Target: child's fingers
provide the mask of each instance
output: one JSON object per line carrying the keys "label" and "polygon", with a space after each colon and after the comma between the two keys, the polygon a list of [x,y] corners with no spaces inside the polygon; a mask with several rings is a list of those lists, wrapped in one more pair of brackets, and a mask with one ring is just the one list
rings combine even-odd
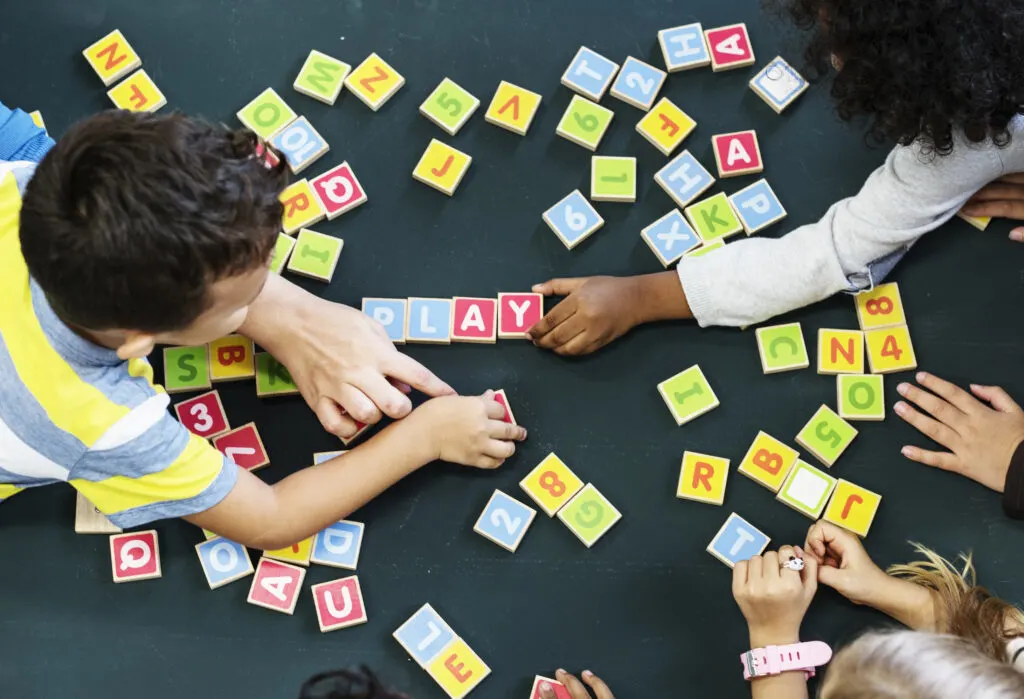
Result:
{"label": "child's fingers", "polygon": [[822,529],[817,522],[809,528],[804,547],[814,557],[820,562],[826,557],[826,547],[824,543]]}
{"label": "child's fingers", "polygon": [[983,406],[967,392],[954,384],[926,372],[918,372],[915,378],[922,385],[961,411],[966,414],[976,413]]}
{"label": "child's fingers", "polygon": [[733,570],[732,590],[734,598],[738,599],[744,592],[748,577],[748,571],[749,565],[747,561],[740,561],[734,565]]}
{"label": "child's fingers", "polygon": [[516,448],[515,442],[509,441],[505,441],[494,439],[488,439],[481,448],[481,452],[485,455],[496,459],[505,460],[514,455]]}
{"label": "child's fingers", "polygon": [[573,675],[560,668],[556,673],[556,679],[564,685],[571,695],[572,699],[591,699],[589,693],[583,684]]}
{"label": "child's fingers", "polygon": [[905,402],[901,401],[895,404],[894,409],[897,415],[934,441],[951,450],[959,443],[959,436],[955,431],[945,424],[922,414]]}
{"label": "child's fingers", "polygon": [[583,681],[594,690],[596,699],[614,699],[614,696],[608,686],[599,678],[587,669],[582,674]]}
{"label": "child's fingers", "polygon": [[527,435],[526,429],[517,425],[512,425],[499,420],[491,420],[489,421],[488,434],[492,439],[510,441],[522,441],[526,439]]}
{"label": "child's fingers", "polygon": [[328,432],[340,438],[348,438],[353,436],[357,430],[356,423],[352,418],[345,414],[335,401],[327,396],[321,396],[313,408],[323,428]]}
{"label": "child's fingers", "polygon": [[500,421],[505,415],[505,409],[503,405],[494,399],[494,391],[488,390],[480,397],[484,401],[485,409],[485,413],[488,419]]}
{"label": "child's fingers", "polygon": [[817,560],[812,557],[804,557],[804,569],[801,574],[804,591],[808,598],[812,598],[816,593],[818,582],[818,573],[819,565]]}
{"label": "child's fingers", "polygon": [[556,353],[563,356],[580,356],[589,353],[593,340],[589,331],[585,329],[565,344],[555,348]]}
{"label": "child's fingers", "polygon": [[901,448],[901,453],[910,460],[943,470],[956,472],[960,472],[960,460],[953,454],[949,452],[941,452],[926,450],[913,446],[908,445]]}
{"label": "child's fingers", "polygon": [[1016,242],[1024,242],[1024,227],[1019,227],[1011,230],[1009,237],[1012,240]]}
{"label": "child's fingers", "polygon": [[536,323],[528,331],[531,338],[538,344],[545,340],[550,333],[574,315],[576,311],[576,300],[571,298],[564,300],[558,304],[546,314]]}
{"label": "child's fingers", "polygon": [[498,468],[503,465],[505,460],[501,458],[497,458],[486,455],[481,455],[472,462],[472,466],[480,469],[493,470]]}
{"label": "child's fingers", "polygon": [[997,200],[981,201],[971,204],[964,208],[965,213],[972,216],[1002,218],[1024,220],[1024,200],[1012,200],[1003,199]]}
{"label": "child's fingers", "polygon": [[1005,390],[997,386],[987,386],[972,384],[971,389],[974,394],[980,398],[990,403],[992,407],[1001,412],[1014,413],[1018,413],[1023,412],[1021,408],[1009,395]]}
{"label": "child's fingers", "polygon": [[532,289],[533,293],[540,293],[546,296],[553,295],[569,295],[585,283],[590,278],[586,277],[579,278],[555,278],[539,284],[534,285]]}
{"label": "child's fingers", "polygon": [[575,314],[559,325],[552,331],[535,343],[539,347],[547,349],[554,349],[559,348],[568,343],[587,328],[585,322],[580,318],[579,314]]}
{"label": "child's fingers", "polygon": [[962,411],[942,398],[928,391],[922,389],[910,383],[904,382],[897,385],[897,392],[906,399],[914,404],[942,423],[955,429],[963,423],[966,413]]}
{"label": "child's fingers", "polygon": [[780,554],[774,551],[770,551],[763,555],[763,566],[762,575],[768,579],[778,579],[781,574]]}
{"label": "child's fingers", "polygon": [[1006,181],[998,180],[991,183],[980,190],[969,200],[973,204],[977,204],[982,202],[986,202],[1004,200],[1019,200],[1024,199],[1024,190],[1019,184],[1012,181]]}
{"label": "child's fingers", "polygon": [[763,577],[764,561],[762,556],[755,556],[748,560],[748,570],[747,577],[748,585],[760,581]]}

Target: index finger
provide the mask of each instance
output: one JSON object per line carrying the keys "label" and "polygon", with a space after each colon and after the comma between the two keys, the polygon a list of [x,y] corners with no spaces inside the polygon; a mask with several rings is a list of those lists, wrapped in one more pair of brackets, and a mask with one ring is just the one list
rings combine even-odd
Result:
{"label": "index finger", "polygon": [[572,699],[591,699],[590,694],[581,682],[572,674],[560,669],[556,673],[556,679],[563,684],[569,693]]}
{"label": "index finger", "polygon": [[396,350],[382,363],[382,371],[388,378],[399,381],[431,397],[437,397],[445,395],[456,395],[457,393],[453,388],[416,360]]}
{"label": "index finger", "polygon": [[926,372],[918,372],[915,377],[918,382],[965,413],[977,412],[979,408],[984,407],[981,403],[964,390],[952,383]]}
{"label": "index finger", "polygon": [[528,330],[528,334],[532,340],[537,341],[553,330],[559,325],[575,314],[576,308],[576,301],[572,296],[563,300],[547,313]]}
{"label": "index finger", "polygon": [[593,689],[597,699],[614,699],[614,696],[608,686],[598,677],[588,670],[585,670],[582,675],[585,683]]}

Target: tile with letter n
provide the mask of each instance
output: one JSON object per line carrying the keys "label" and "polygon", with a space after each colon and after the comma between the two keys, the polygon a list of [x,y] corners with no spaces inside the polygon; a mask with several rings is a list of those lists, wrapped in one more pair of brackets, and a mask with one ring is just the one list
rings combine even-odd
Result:
{"label": "tile with letter n", "polygon": [[818,374],[859,374],[864,372],[864,335],[863,331],[823,328],[819,328],[818,337]]}
{"label": "tile with letter n", "polygon": [[826,405],[822,405],[816,412],[796,437],[796,442],[803,447],[823,464],[829,467],[833,466],[838,459],[854,439],[858,433],[856,429]]}
{"label": "tile with letter n", "polygon": [[666,67],[669,72],[676,72],[710,65],[711,60],[701,23],[694,23],[659,31],[658,36],[659,42]]}
{"label": "tile with letter n", "polygon": [[803,461],[798,460],[776,497],[781,502],[810,518],[814,520],[818,519],[825,507],[837,483],[837,479]]}
{"label": "tile with letter n", "polygon": [[809,358],[800,323],[792,323],[758,328],[755,332],[759,353],[764,374],[769,374],[809,368]]}
{"label": "tile with letter n", "polygon": [[446,76],[420,106],[419,110],[421,114],[441,128],[447,133],[454,136],[471,117],[480,105],[480,100]]}
{"label": "tile with letter n", "polygon": [[368,57],[347,76],[344,81],[345,86],[361,101],[374,111],[379,110],[405,83],[405,78],[375,53],[371,53]]}
{"label": "tile with letter n", "polygon": [[273,252],[269,268],[272,273],[280,274],[283,270],[290,256],[295,244],[294,238],[283,233],[279,233]]}
{"label": "tile with letter n", "polygon": [[618,64],[586,47],[581,47],[566,70],[561,79],[561,84],[579,94],[596,102],[601,100],[612,82],[619,68]]}
{"label": "tile with letter n", "polygon": [[115,29],[82,51],[83,55],[106,86],[110,85],[142,65],[141,59],[128,42],[120,30]]}
{"label": "tile with letter n", "polygon": [[614,116],[614,112],[581,96],[575,95],[572,99],[556,129],[558,135],[591,151],[596,151]]}
{"label": "tile with letter n", "polygon": [[809,85],[807,81],[781,57],[776,57],[765,66],[749,83],[750,88],[775,111],[780,114],[802,94],[806,91]]}
{"label": "tile with letter n", "polygon": [[686,253],[701,245],[700,238],[677,209],[673,210],[645,228],[641,232],[641,237],[665,268],[678,261]]}
{"label": "tile with letter n", "polygon": [[884,385],[883,376],[878,374],[868,375],[842,374],[837,376],[837,399],[839,416],[848,420],[870,420],[877,421],[884,420],[885,414]]}
{"label": "tile with letter n", "polygon": [[623,516],[593,485],[588,483],[558,512],[557,516],[589,549],[614,526]]}
{"label": "tile with letter n", "polygon": [[306,117],[302,116],[278,131],[270,140],[270,145],[280,151],[285,158],[293,174],[298,174],[323,155],[329,151],[329,146],[325,139],[319,134]]}
{"label": "tile with letter n", "polygon": [[637,191],[636,158],[632,157],[598,156],[593,156],[591,172],[591,200],[596,201],[619,202],[632,203],[636,201]]}
{"label": "tile with letter n", "polygon": [[293,121],[298,116],[272,88],[268,88],[259,95],[237,113],[237,117],[241,123],[263,139],[268,140],[278,131]]}
{"label": "tile with letter n", "polygon": [[207,345],[181,347],[168,347],[163,350],[164,368],[164,388],[169,393],[176,393],[206,389],[212,387],[209,370],[208,349]]}
{"label": "tile with letter n", "polygon": [[525,536],[536,515],[536,511],[499,490],[495,490],[474,526],[474,531],[492,542],[513,553],[517,550],[522,540]]}
{"label": "tile with letter n", "polygon": [[747,235],[756,233],[784,219],[787,213],[774,191],[764,178],[728,197]]}
{"label": "tile with letter n", "polygon": [[454,632],[430,604],[425,604],[418,610],[393,633],[393,637],[422,668],[427,668],[456,637]]}
{"label": "tile with letter n", "polygon": [[734,235],[743,231],[743,226],[733,209],[725,193],[721,192],[685,208],[684,213],[704,242],[725,238]]}
{"label": "tile with letter n", "polygon": [[654,179],[679,207],[685,207],[714,184],[715,179],[710,173],[688,150],[684,150],[654,175]]}
{"label": "tile with letter n", "polygon": [[686,138],[697,126],[696,122],[687,114],[667,98],[663,98],[636,124],[636,130],[664,155],[669,156]]}
{"label": "tile with letter n", "polygon": [[300,93],[318,100],[329,105],[333,105],[342,90],[344,81],[351,69],[349,64],[316,50],[311,50],[293,84],[293,88]]}
{"label": "tile with letter n", "polygon": [[343,240],[307,229],[301,229],[296,240],[296,245],[287,265],[288,270],[311,278],[326,282],[331,281],[343,248]]}
{"label": "tile with letter n", "polygon": [[157,111],[167,103],[166,98],[152,80],[144,69],[140,69],[106,93],[116,107],[130,111],[151,112]]}
{"label": "tile with letter n", "polygon": [[840,478],[824,514],[824,520],[846,529],[862,537],[867,536],[882,499],[880,495],[863,487]]}
{"label": "tile with letter n", "polygon": [[657,388],[678,425],[682,425],[702,415],[719,406],[719,401],[699,366],[695,365],[661,382]]}
{"label": "tile with letter n", "polygon": [[256,384],[257,396],[264,397],[287,395],[295,395],[299,393],[298,387],[294,382],[287,368],[267,352],[257,352],[256,357]]}
{"label": "tile with letter n", "polygon": [[665,72],[633,57],[628,57],[624,63],[616,79],[611,88],[611,94],[615,97],[644,111],[649,110],[654,103],[661,88],[667,76]]}
{"label": "tile with letter n", "polygon": [[737,563],[747,560],[762,553],[770,541],[769,537],[737,514],[732,513],[707,547],[708,552],[731,568]]}
{"label": "tile with letter n", "polygon": [[604,225],[604,220],[579,190],[575,190],[553,206],[542,215],[543,219],[568,249],[572,249],[599,229]]}

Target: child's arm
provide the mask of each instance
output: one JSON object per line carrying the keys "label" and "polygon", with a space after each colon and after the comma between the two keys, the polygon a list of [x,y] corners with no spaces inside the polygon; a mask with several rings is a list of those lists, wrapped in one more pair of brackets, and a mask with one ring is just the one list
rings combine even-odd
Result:
{"label": "child's arm", "polygon": [[10,109],[0,102],[0,161],[20,161],[39,162],[54,144],[53,140],[49,138],[44,129],[38,128],[28,114],[19,109]]}

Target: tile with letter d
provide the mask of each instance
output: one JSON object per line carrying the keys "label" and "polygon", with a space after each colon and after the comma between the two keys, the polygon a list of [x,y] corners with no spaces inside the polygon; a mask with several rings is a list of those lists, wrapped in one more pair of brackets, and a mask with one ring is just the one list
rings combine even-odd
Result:
{"label": "tile with letter d", "polygon": [[611,88],[611,94],[617,98],[644,111],[649,110],[654,103],[661,88],[667,76],[665,72],[633,57],[628,57],[624,63],[618,75]]}
{"label": "tile with letter d", "polygon": [[342,90],[344,80],[352,68],[349,64],[316,50],[311,50],[299,72],[293,84],[293,88],[300,93],[318,100],[329,105],[333,105]]}
{"label": "tile with letter d", "polygon": [[140,69],[113,88],[107,92],[109,98],[118,108],[132,111],[155,112],[168,103],[166,98],[152,80],[144,69]]}
{"label": "tile with letter d", "polygon": [[114,583],[137,581],[159,578],[162,574],[157,531],[152,530],[110,535],[110,543],[111,563]]}
{"label": "tile with letter d", "polygon": [[688,150],[684,150],[654,175],[654,179],[679,207],[686,207],[715,183],[715,179],[710,173]]}
{"label": "tile with letter d", "polygon": [[878,285],[873,289],[859,293],[854,298],[859,322],[862,330],[870,330],[906,324],[905,312],[898,284],[893,282]]}
{"label": "tile with letter d", "polygon": [[286,267],[289,271],[325,282],[330,282],[332,278],[342,251],[344,243],[341,239],[303,228],[299,233],[296,239],[296,245]]}
{"label": "tile with letter d", "polygon": [[701,245],[701,240],[683,216],[676,208],[645,228],[641,232],[641,237],[665,268],[678,261],[687,252]]}
{"label": "tile with letter d", "polygon": [[450,337],[452,306],[452,299],[428,298],[419,298],[413,297],[408,299],[408,312],[405,336],[408,343],[438,344],[450,344]]}
{"label": "tile with letter d", "polygon": [[879,421],[884,419],[885,415],[884,384],[882,375],[878,374],[868,375],[842,374],[837,376],[837,389],[838,415],[848,420],[868,420]]}
{"label": "tile with letter d", "polygon": [[310,559],[311,563],[352,570],[357,568],[365,527],[363,523],[346,520],[341,520],[330,525],[315,535]]}
{"label": "tile with letter d", "polygon": [[270,140],[270,145],[280,151],[285,158],[293,174],[298,174],[323,155],[329,151],[329,146],[325,139],[319,134],[306,117],[302,116],[278,131]]}
{"label": "tile with letter d", "polygon": [[916,356],[907,325],[892,327],[882,328],[865,332],[865,339],[871,373],[883,374],[911,370],[917,368]]}
{"label": "tile with letter d", "polygon": [[608,532],[623,516],[593,485],[588,483],[557,513],[558,518],[589,548]]}
{"label": "tile with letter d", "polygon": [[798,452],[780,441],[762,431],[759,432],[739,466],[738,472],[750,478],[773,492],[777,493],[790,471],[798,460]]}
{"label": "tile with letter d", "polygon": [[605,221],[578,189],[574,191],[553,206],[543,214],[543,219],[568,249],[572,249],[603,226]]}
{"label": "tile with letter d", "polygon": [[390,340],[394,343],[402,345],[405,341],[405,334],[407,299],[375,298],[364,298],[362,302],[362,312],[371,317],[383,326]]}
{"label": "tile with letter d", "polygon": [[235,581],[253,574],[254,568],[248,553],[244,546],[220,537],[214,537],[197,544],[195,548],[208,584],[211,589],[216,589]]}
{"label": "tile with letter d", "polygon": [[348,577],[311,586],[311,591],[320,629],[324,633],[368,622],[368,618],[358,577],[353,575]]}
{"label": "tile with letter d", "polygon": [[453,631],[430,604],[425,604],[394,632],[393,636],[412,658],[423,668],[427,668],[456,637]]}
{"label": "tile with letter d", "polygon": [[474,689],[490,674],[491,670],[468,645],[463,639],[456,637],[426,669],[428,673],[452,699],[461,699],[466,696]]}
{"label": "tile with letter d", "polygon": [[839,479],[824,515],[825,520],[844,528],[862,537],[867,536],[882,499],[880,495],[848,481]]}
{"label": "tile with letter d", "polygon": [[248,603],[290,615],[293,613],[298,600],[306,572],[305,568],[266,558],[261,558],[258,563],[247,600]]}
{"label": "tile with letter d", "polygon": [[556,129],[557,134],[591,151],[596,151],[614,116],[614,112],[579,95],[575,95],[572,99]]}
{"label": "tile with letter d", "polygon": [[272,88],[267,88],[237,113],[237,117],[241,123],[259,136],[264,140],[269,140],[278,131],[293,121],[298,116]]}
{"label": "tile with letter d", "polygon": [[669,156],[697,126],[696,122],[687,114],[667,98],[663,98],[636,124],[636,130],[664,155]]}
{"label": "tile with letter d", "polygon": [[803,461],[798,460],[777,495],[778,500],[815,521],[822,513],[837,483],[835,478]]}
{"label": "tile with letter d", "polygon": [[731,568],[737,563],[748,560],[754,556],[761,555],[770,542],[769,537],[737,514],[732,513],[715,536],[707,548],[708,552]]}
{"label": "tile with letter d", "polygon": [[421,114],[441,128],[450,135],[455,135],[470,118],[479,106],[481,101],[452,80],[446,77],[441,82],[420,106],[419,110]]}
{"label": "tile with letter d", "polygon": [[618,64],[586,47],[581,47],[566,70],[561,79],[561,84],[567,87],[575,92],[596,102],[601,100],[612,82],[619,68]]}
{"label": "tile with letter d", "polygon": [[583,487],[583,483],[556,454],[550,453],[520,482],[520,486],[540,507],[551,518]]}
{"label": "tile with letter d", "polygon": [[368,199],[365,189],[361,185],[352,168],[346,161],[310,180],[310,184],[329,220],[333,220],[339,216],[365,203]]}
{"label": "tile with letter d", "polygon": [[798,98],[809,86],[807,81],[781,57],[776,57],[765,66],[749,83],[751,89],[776,112],[780,114]]}
{"label": "tile with letter d", "polygon": [[809,364],[809,358],[800,323],[792,323],[758,328],[755,332],[759,353],[764,374],[769,374],[808,368]]}
{"label": "tile with letter d", "polygon": [[694,452],[686,451],[683,456],[679,480],[676,494],[678,498],[719,505],[723,505],[729,469],[729,459]]}
{"label": "tile with letter d", "polygon": [[536,511],[499,490],[495,490],[475,524],[474,531],[489,540],[514,554],[525,536],[536,515]]}
{"label": "tile with letter d", "polygon": [[816,412],[796,437],[797,443],[808,451],[824,465],[830,467],[834,464],[858,434],[857,430],[827,406],[823,404]]}
{"label": "tile with letter d", "polygon": [[405,83],[405,78],[375,53],[372,53],[344,79],[344,85],[361,101],[374,111],[379,110]]}
{"label": "tile with letter d", "polygon": [[756,233],[784,219],[787,213],[774,191],[764,178],[730,196],[729,200],[739,218],[745,232],[749,235]]}
{"label": "tile with letter d", "polygon": [[255,369],[253,343],[251,339],[239,334],[232,334],[213,341],[209,343],[209,354],[210,376],[212,381],[223,381],[249,379],[255,377]]}
{"label": "tile with letter d", "polygon": [[211,382],[209,367],[209,352],[207,344],[195,346],[168,347],[163,350],[164,370],[164,386],[167,393],[176,393],[211,388]]}
{"label": "tile with letter d", "polygon": [[711,59],[701,23],[693,23],[686,25],[662,30],[658,32],[659,43],[667,70],[671,72],[675,72],[710,65]]}
{"label": "tile with letter d", "polygon": [[128,42],[121,31],[115,29],[82,51],[83,55],[106,86],[110,85],[142,65],[141,59]]}
{"label": "tile with letter d", "polygon": [[705,30],[705,37],[711,56],[712,68],[715,72],[754,65],[755,59],[748,32],[744,23],[731,25]]}
{"label": "tile with letter d", "polygon": [[702,415],[719,406],[719,401],[699,366],[695,365],[658,384],[657,388],[678,425],[682,425]]}

